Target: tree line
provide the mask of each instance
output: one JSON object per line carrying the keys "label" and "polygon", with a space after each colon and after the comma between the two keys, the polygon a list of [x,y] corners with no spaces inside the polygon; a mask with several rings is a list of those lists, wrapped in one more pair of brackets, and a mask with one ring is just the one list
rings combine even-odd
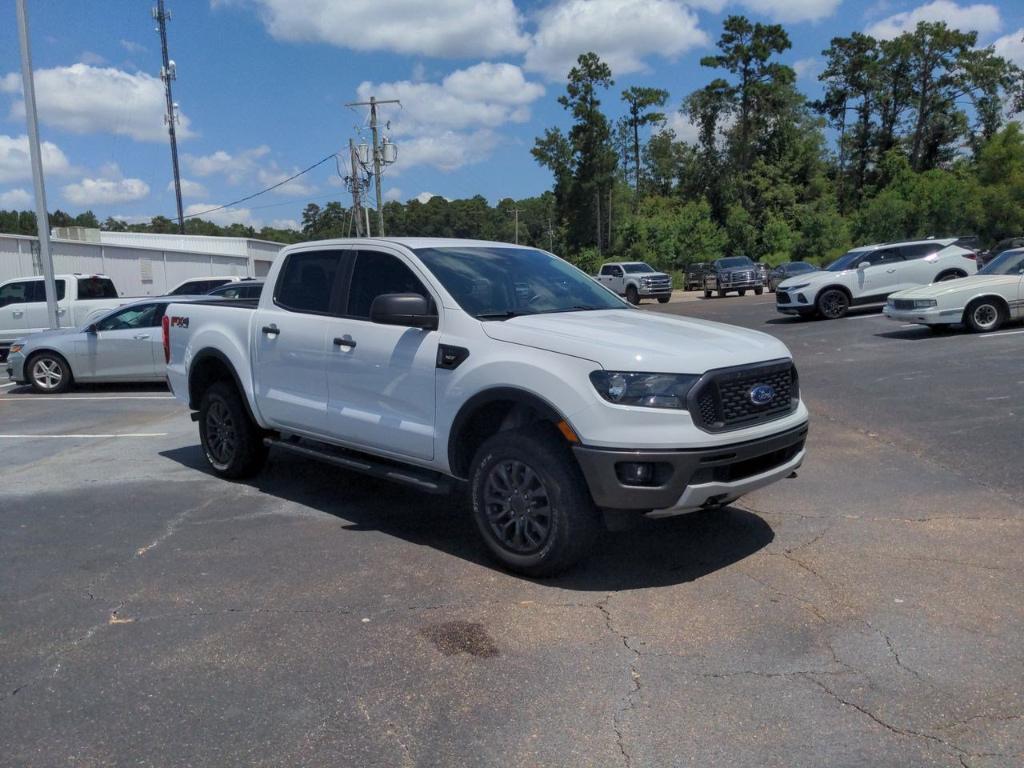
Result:
{"label": "tree line", "polygon": [[[1024,110],[1024,75],[1016,65],[977,45],[977,33],[951,29],[943,22],[925,22],[889,41],[858,33],[834,38],[823,52],[822,97],[812,101],[798,89],[795,70],[779,60],[792,45],[784,27],[731,16],[725,20],[716,53],[701,60],[710,82],[675,102],[667,90],[638,85],[620,92],[619,118],[611,119],[602,104],[613,94],[614,74],[595,52],[580,55],[557,102],[566,110],[566,124],[545,129],[531,150],[533,158],[552,174],[552,189],[536,197],[490,203],[483,197],[385,203],[384,218],[389,235],[463,237],[519,242],[552,250],[589,270],[608,258],[644,259],[666,270],[681,269],[686,263],[742,254],[771,263],[794,259],[828,261],[852,245],[913,237],[976,234],[985,242],[1024,233],[1024,133],[1011,118]],[[284,242],[354,235],[350,208],[337,201],[305,206],[299,231],[216,224],[196,218],[185,223],[188,233],[262,238]],[[174,232],[176,223],[162,216],[138,225],[55,211],[50,226],[96,226],[114,231]],[[35,234],[35,217],[31,212],[0,211],[0,231]],[[668,112],[674,107],[692,127],[692,136],[680,137],[669,127]]]}

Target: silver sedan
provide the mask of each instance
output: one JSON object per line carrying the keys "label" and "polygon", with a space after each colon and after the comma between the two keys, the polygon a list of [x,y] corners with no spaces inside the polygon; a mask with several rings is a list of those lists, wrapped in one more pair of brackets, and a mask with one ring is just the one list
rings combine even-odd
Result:
{"label": "silver sedan", "polygon": [[51,394],[64,392],[75,382],[162,382],[165,378],[161,322],[168,304],[182,302],[186,297],[176,296],[144,299],[98,315],[83,328],[53,330],[34,334],[12,344],[7,361],[7,373],[11,379],[20,383],[29,383],[36,392]]}

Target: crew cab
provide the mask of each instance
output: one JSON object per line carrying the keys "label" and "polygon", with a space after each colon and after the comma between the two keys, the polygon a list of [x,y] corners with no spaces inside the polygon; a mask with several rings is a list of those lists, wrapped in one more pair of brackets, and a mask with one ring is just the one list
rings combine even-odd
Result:
{"label": "crew cab", "polygon": [[484,241],[399,238],[320,241],[289,246],[276,258],[259,301],[205,299],[168,307],[163,322],[168,381],[174,395],[194,410],[203,451],[214,473],[235,479],[258,473],[271,447],[436,493],[468,492],[476,525],[489,551],[511,570],[540,577],[564,569],[584,555],[603,520],[621,524],[623,516],[665,516],[726,505],[751,491],[792,475],[803,460],[808,421],[790,351],[771,335],[716,323],[638,310],[568,263],[540,249]]}
{"label": "crew cab", "polygon": [[890,294],[919,286],[965,277],[977,272],[976,252],[957,244],[959,238],[945,238],[879,244],[855,248],[838,258],[823,270],[789,278],[779,284],[776,291],[776,307],[779,312],[808,318],[818,316],[829,320],[844,317],[851,307],[884,303]]}
{"label": "crew cab", "polygon": [[758,295],[762,295],[764,283],[761,270],[752,260],[745,256],[735,256],[715,260],[704,277],[704,297],[709,299],[714,291],[720,297],[725,297],[729,291],[735,291],[741,296],[745,295],[748,289],[752,290]]}
{"label": "crew cab", "polygon": [[[9,280],[0,284],[0,349],[6,351],[15,340],[50,328],[50,324],[45,293],[44,280],[41,276]],[[113,281],[104,274],[75,274],[55,275],[58,323],[62,327],[78,327],[84,325],[87,319],[103,311],[115,308],[129,300],[120,298]]]}
{"label": "crew cab", "polygon": [[635,305],[645,298],[655,298],[661,303],[666,303],[671,299],[672,285],[671,276],[655,270],[649,265],[643,262],[612,262],[603,265],[596,278],[602,285],[620,296],[625,296],[630,303]]}

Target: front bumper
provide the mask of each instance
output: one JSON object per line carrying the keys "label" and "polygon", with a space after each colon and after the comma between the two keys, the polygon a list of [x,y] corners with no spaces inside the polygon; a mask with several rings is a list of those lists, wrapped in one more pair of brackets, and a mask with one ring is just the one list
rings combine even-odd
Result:
{"label": "front bumper", "polygon": [[18,352],[7,355],[6,372],[10,380],[20,383],[25,383],[26,379],[24,373],[24,367],[25,359],[22,353]]}
{"label": "front bumper", "polygon": [[753,279],[744,279],[733,281],[716,281],[715,286],[715,290],[727,290],[750,289],[763,288],[764,283],[759,279],[755,278]]}
{"label": "front bumper", "polygon": [[[649,451],[604,449],[578,446],[574,450],[596,506],[606,509],[645,511],[653,517],[674,515],[729,503],[749,492],[787,477],[801,465],[804,457],[808,425],[806,421],[797,427],[760,439],[703,449]],[[654,465],[652,485],[633,485],[623,482],[617,465],[639,463]]]}
{"label": "front bumper", "polygon": [[898,321],[928,325],[939,324],[954,324],[960,322],[964,312],[964,308],[942,309],[936,307],[916,309],[897,309],[887,304],[883,309],[883,314],[893,320]]}

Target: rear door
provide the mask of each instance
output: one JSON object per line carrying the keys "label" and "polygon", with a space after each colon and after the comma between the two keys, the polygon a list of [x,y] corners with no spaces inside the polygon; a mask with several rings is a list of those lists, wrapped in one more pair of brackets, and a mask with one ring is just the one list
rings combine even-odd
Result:
{"label": "rear door", "polygon": [[900,247],[900,251],[905,260],[905,264],[897,268],[901,277],[901,284],[903,289],[929,284],[933,281],[941,269],[934,258],[944,247],[941,242],[912,244]]}
{"label": "rear door", "polygon": [[32,281],[28,280],[10,282],[0,287],[0,340],[8,343],[25,334],[28,329],[26,311]]}
{"label": "rear door", "polygon": [[428,460],[434,456],[435,406],[435,381],[439,333],[435,331],[374,323],[369,320],[370,306],[377,296],[390,293],[417,293],[437,307],[439,303],[412,266],[397,253],[360,247],[352,270],[345,303],[344,318],[331,322],[332,332],[328,340],[327,371],[330,398],[328,418],[332,434],[344,442],[371,447],[394,454]]}
{"label": "rear door", "polygon": [[257,399],[261,413],[272,426],[318,435],[327,434],[327,409],[328,395],[325,359],[330,350],[327,345],[337,288],[348,250],[336,248],[290,253],[279,272],[276,285],[266,290],[273,290],[272,301],[257,309],[254,316],[253,371]]}
{"label": "rear door", "polygon": [[133,380],[160,379],[163,375],[163,357],[160,324],[167,305],[163,303],[136,304],[119,310],[94,323],[95,331],[83,333],[81,339],[76,340],[77,376],[100,380],[129,379]]}

